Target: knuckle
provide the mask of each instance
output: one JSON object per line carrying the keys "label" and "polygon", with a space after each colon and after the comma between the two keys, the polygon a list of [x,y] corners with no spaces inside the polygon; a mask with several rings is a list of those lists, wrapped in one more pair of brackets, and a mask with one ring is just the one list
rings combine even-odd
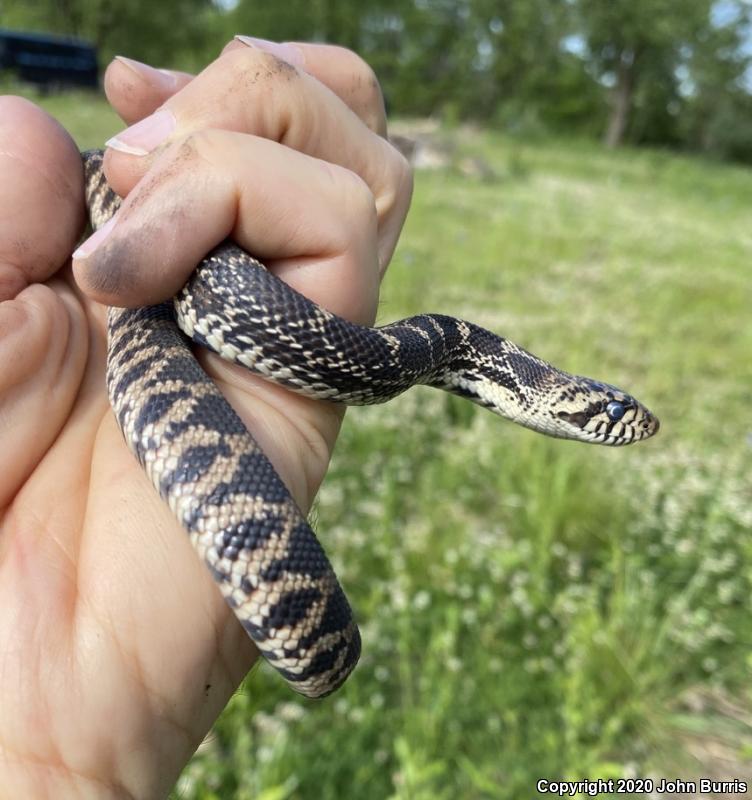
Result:
{"label": "knuckle", "polygon": [[226,150],[227,140],[233,136],[231,132],[215,129],[198,129],[186,133],[184,137],[176,142],[170,152],[169,162],[165,163],[164,172],[170,177],[203,168],[215,168],[221,159],[221,154]]}
{"label": "knuckle", "polygon": [[390,146],[391,154],[389,161],[389,166],[392,184],[397,187],[404,188],[411,191],[413,183],[413,171],[409,161],[401,152]]}
{"label": "knuckle", "polygon": [[225,116],[229,113],[239,114],[245,130],[267,138],[280,139],[289,126],[292,110],[304,104],[306,95],[302,76],[296,67],[268,52],[251,47],[229,50],[212,65],[214,86],[212,93],[213,102]]}
{"label": "knuckle", "polygon": [[382,140],[384,144],[384,156],[382,160],[384,167],[383,180],[380,185],[379,194],[379,206],[384,213],[388,213],[396,209],[402,209],[406,214],[413,191],[413,170],[406,157],[385,140]]}
{"label": "knuckle", "polygon": [[272,53],[251,47],[226,51],[220,59],[223,69],[227,70],[232,86],[247,90],[261,89],[265,84],[272,83],[286,82],[301,77],[296,67],[281,59]]}
{"label": "knuckle", "polygon": [[380,97],[381,92],[378,80],[374,71],[368,63],[359,55],[353,51],[342,47],[342,49],[348,62],[349,69],[353,77],[353,81],[358,85],[369,91],[377,91]]}
{"label": "knuckle", "polygon": [[353,51],[345,48],[338,48],[343,64],[344,69],[349,77],[351,95],[357,98],[358,103],[369,116],[375,117],[383,114],[383,96],[377,76],[373,69],[363,58]]}
{"label": "knuckle", "polygon": [[345,167],[332,163],[322,162],[332,181],[332,187],[337,206],[343,213],[338,215],[341,222],[344,239],[359,237],[364,229],[368,229],[375,224],[377,213],[375,197],[367,183],[355,172]]}
{"label": "knuckle", "polygon": [[206,153],[211,149],[212,141],[215,137],[215,131],[210,129],[197,129],[187,133],[179,143],[174,153],[174,158],[179,159],[194,159],[198,157],[205,157]]}
{"label": "knuckle", "polygon": [[342,179],[347,206],[351,208],[356,216],[364,221],[369,221],[376,218],[376,207],[375,198],[369,186],[363,178],[355,172],[341,167]]}

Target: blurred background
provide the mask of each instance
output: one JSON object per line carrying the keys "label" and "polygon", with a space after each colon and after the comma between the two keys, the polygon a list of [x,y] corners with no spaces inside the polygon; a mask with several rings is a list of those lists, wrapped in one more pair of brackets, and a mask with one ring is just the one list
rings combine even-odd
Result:
{"label": "blurred background", "polygon": [[194,70],[207,63],[233,34],[243,30],[277,39],[332,41],[358,51],[376,70],[393,113],[438,116],[448,121],[475,120],[511,130],[556,131],[605,138],[613,145],[625,142],[668,146],[748,161],[752,160],[752,51],[751,6],[748,0],[507,0],[381,0],[365,3],[349,0],[289,0],[283,3],[261,3],[256,0],[135,0],[125,3],[112,0],[3,0],[0,4],[0,28],[75,36],[96,46],[103,66],[118,52],[150,63]]}
{"label": "blurred background", "polygon": [[104,67],[115,52],[163,67],[199,70],[235,32],[274,39],[321,40],[352,47],[373,65],[384,89],[396,136],[417,170],[414,205],[382,292],[379,322],[427,310],[465,317],[497,331],[570,371],[607,380],[633,392],[662,418],[661,434],[649,442],[618,451],[550,440],[510,425],[456,398],[419,388],[384,407],[351,410],[313,519],[354,605],[365,637],[362,663],[343,691],[320,703],[297,699],[262,667],[251,674],[181,777],[175,798],[440,800],[535,797],[537,779],[661,777],[726,781],[715,797],[743,797],[752,786],[752,477],[752,269],[752,3],[720,0],[387,0],[383,2],[152,0],[0,0],[0,90],[29,96],[60,119],[82,147],[98,146],[121,126],[96,86]]}

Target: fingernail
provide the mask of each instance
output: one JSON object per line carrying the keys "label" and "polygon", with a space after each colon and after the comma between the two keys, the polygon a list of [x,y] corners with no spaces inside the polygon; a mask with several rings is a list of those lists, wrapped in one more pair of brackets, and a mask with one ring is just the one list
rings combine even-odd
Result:
{"label": "fingernail", "polygon": [[293,44],[289,43],[278,43],[263,39],[241,35],[236,35],[234,38],[238,41],[250,47],[256,48],[270,53],[292,65],[303,68],[304,66],[304,57],[300,48]]}
{"label": "fingernail", "polygon": [[121,152],[139,156],[147,155],[170,136],[176,128],[177,123],[174,115],[169,109],[163,108],[121,132],[107,141],[105,145]]}
{"label": "fingernail", "polygon": [[88,238],[78,246],[78,248],[72,253],[72,258],[77,260],[84,259],[93,253],[96,248],[107,238],[113,229],[117,219],[117,214],[111,218]]}
{"label": "fingernail", "polygon": [[116,55],[114,58],[141,78],[164,89],[168,89],[175,88],[177,81],[176,76],[169,71],[155,68],[143,63],[127,57]]}

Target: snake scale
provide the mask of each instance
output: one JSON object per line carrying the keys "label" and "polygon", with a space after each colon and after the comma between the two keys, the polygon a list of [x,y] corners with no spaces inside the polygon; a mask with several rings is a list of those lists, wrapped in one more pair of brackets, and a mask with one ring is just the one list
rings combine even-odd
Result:
{"label": "snake scale", "polygon": [[[652,436],[658,429],[658,420],[634,398],[611,385],[564,373],[511,342],[471,323],[443,315],[423,314],[376,329],[351,324],[308,301],[266,270],[260,263],[229,241],[215,248],[201,263],[174,301],[138,309],[109,308],[107,376],[109,399],[126,442],[187,533],[236,616],[264,656],[297,692],[320,698],[338,688],[353,669],[360,654],[360,636],[347,600],[318,540],[263,452],[192,354],[190,340],[306,396],[349,404],[383,403],[416,384],[428,384],[464,397],[518,423],[551,436],[619,446]],[[101,226],[117,211],[120,201],[105,182],[101,150],[84,153],[87,207],[93,229]]]}

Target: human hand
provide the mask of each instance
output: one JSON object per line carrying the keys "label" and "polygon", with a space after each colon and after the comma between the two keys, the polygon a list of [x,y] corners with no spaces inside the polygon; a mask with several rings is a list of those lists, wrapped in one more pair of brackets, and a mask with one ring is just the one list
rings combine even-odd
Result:
{"label": "human hand", "polygon": [[[181,530],[125,447],[104,393],[104,302],[134,305],[155,302],[172,294],[206,250],[229,234],[302,293],[343,316],[361,322],[373,321],[379,279],[393,250],[409,201],[411,178],[404,162],[380,137],[385,128],[380,94],[371,74],[354,55],[337,48],[302,46],[287,53],[298,67],[293,71],[264,51],[234,43],[195,80],[117,61],[107,70],[106,85],[110,100],[126,122],[133,123],[162,106],[172,110],[176,126],[158,151],[140,157],[110,150],[105,161],[109,181],[128,198],[111,235],[72,268],[64,265],[82,226],[81,166],[76,148],[61,128],[42,112],[18,98],[0,98],[0,172],[8,178],[0,188],[0,493],[0,641],[0,797],[163,797],[257,655]],[[341,409],[294,395],[202,352],[199,359],[269,456],[303,510],[307,510],[326,469],[341,418]]]}

